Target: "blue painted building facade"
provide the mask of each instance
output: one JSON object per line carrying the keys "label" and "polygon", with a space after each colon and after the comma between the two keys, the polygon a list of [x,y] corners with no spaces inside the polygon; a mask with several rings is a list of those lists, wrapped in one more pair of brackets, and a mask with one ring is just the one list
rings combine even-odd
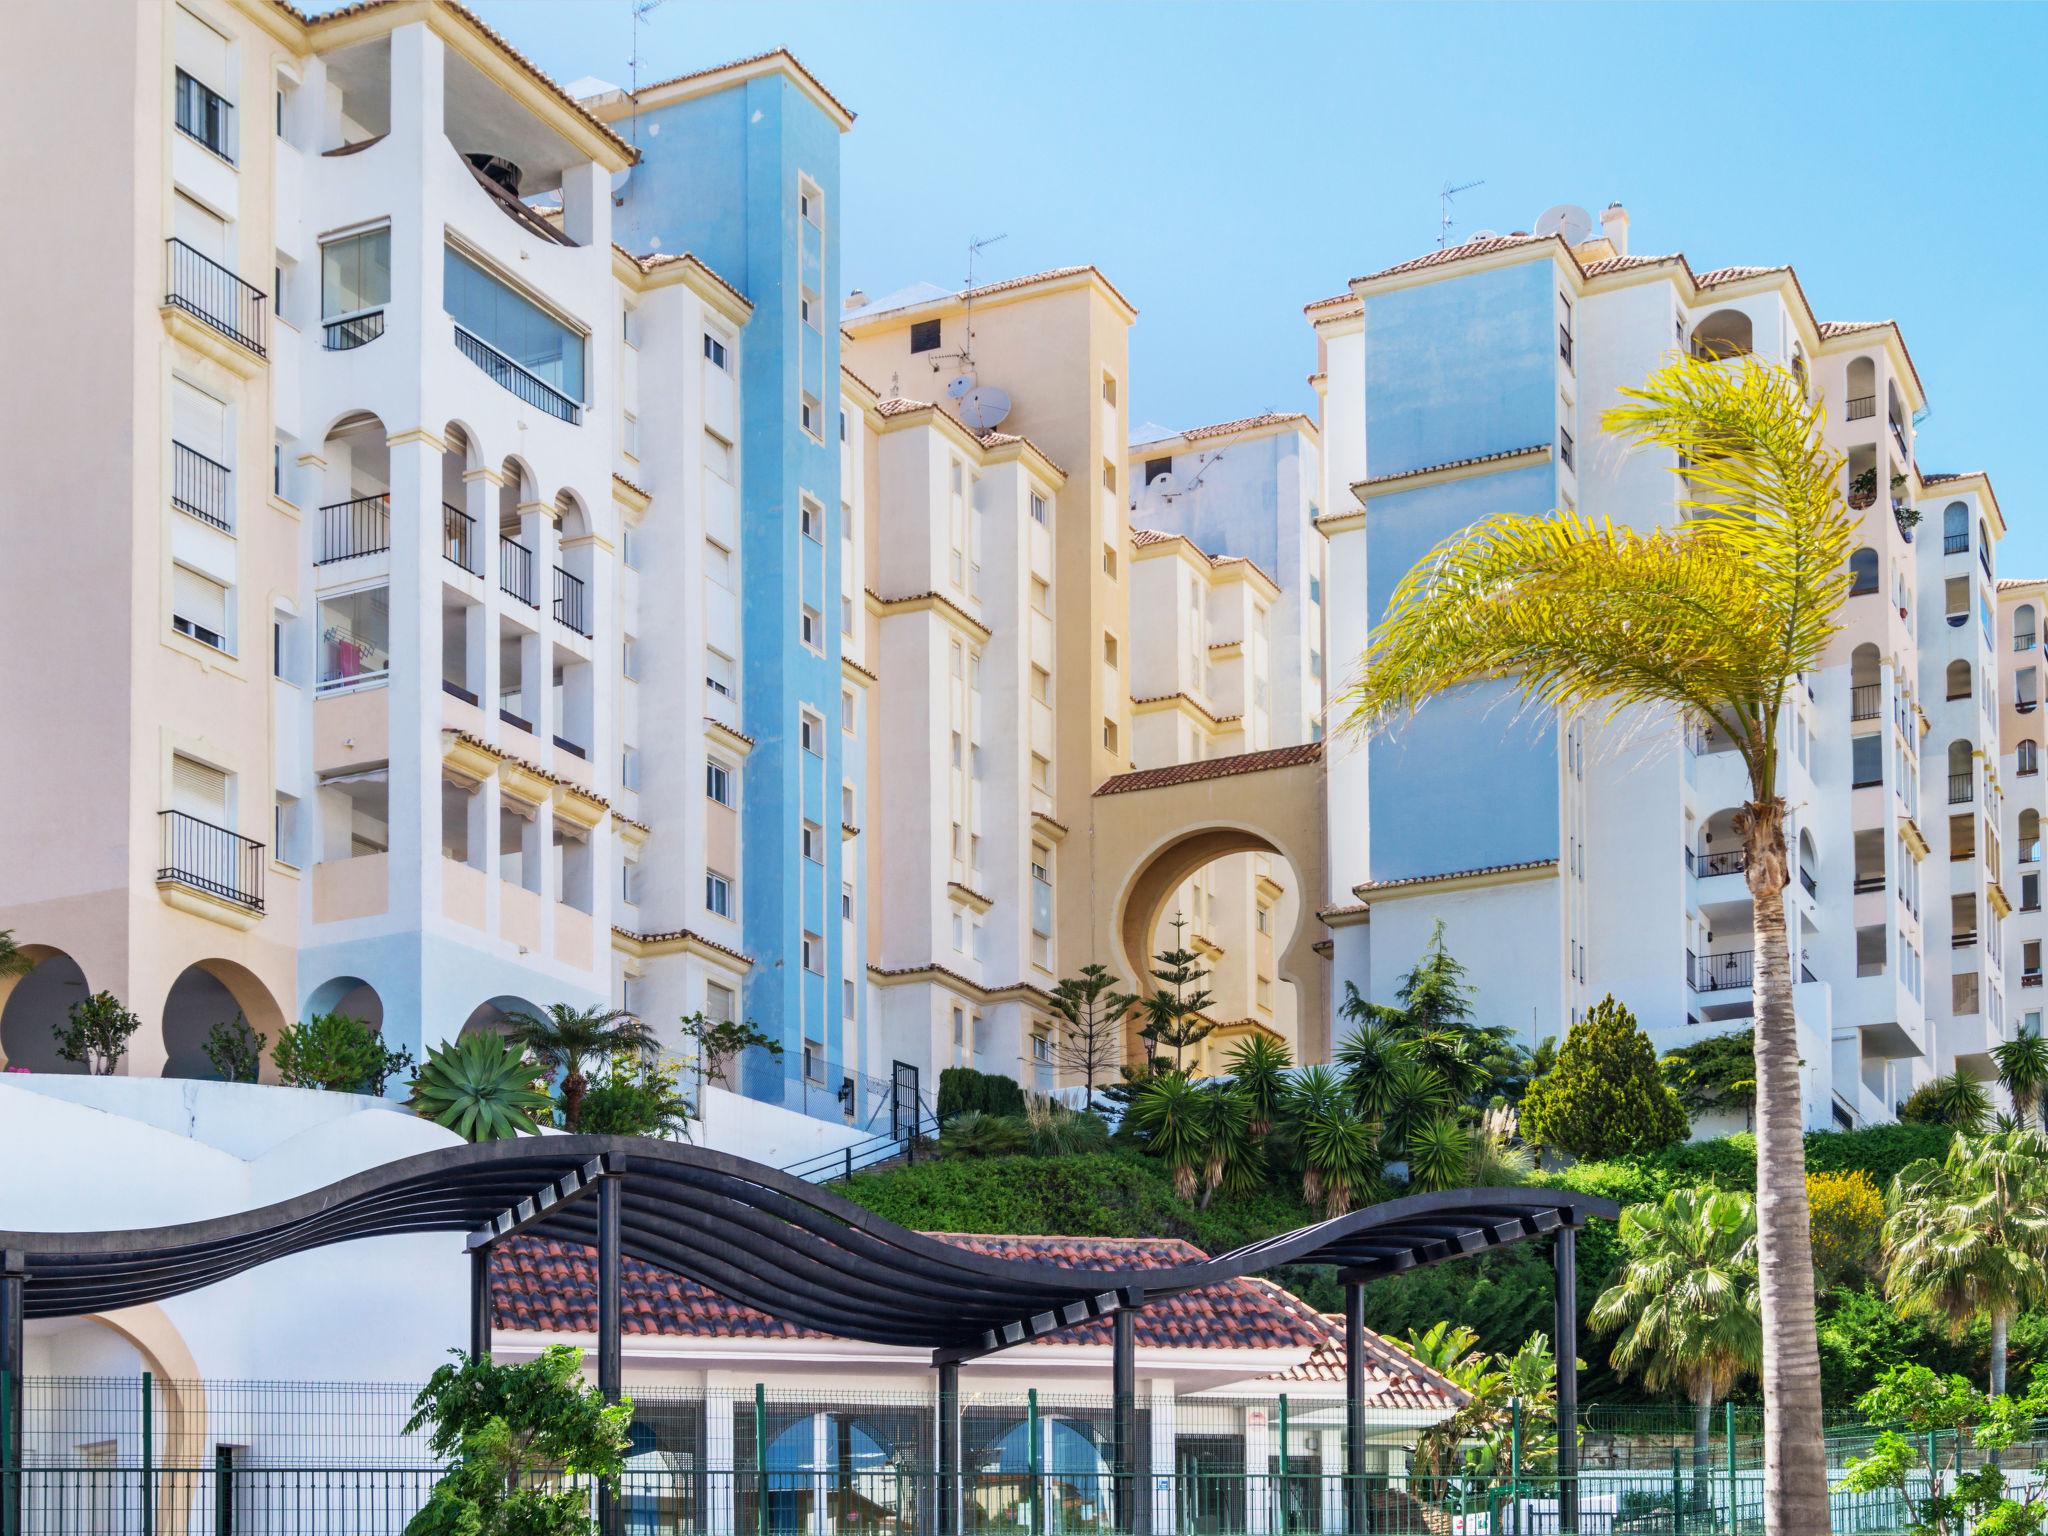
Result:
{"label": "blue painted building facade", "polygon": [[854,891],[840,829],[842,785],[862,798],[860,736],[842,731],[840,613],[841,508],[839,137],[845,126],[786,68],[772,60],[716,88],[666,101],[656,87],[633,132],[644,157],[624,188],[614,215],[615,239],[630,252],[695,253],[755,306],[740,336],[740,723],[756,743],[747,760],[742,798],[741,924],[745,950],[753,957],[742,1012],[785,1047],[779,1060],[757,1051],[744,1063],[741,1087],[749,1096],[817,1113],[837,1113],[831,1091],[857,1066],[865,988],[859,982],[860,922],[842,917],[842,890]]}

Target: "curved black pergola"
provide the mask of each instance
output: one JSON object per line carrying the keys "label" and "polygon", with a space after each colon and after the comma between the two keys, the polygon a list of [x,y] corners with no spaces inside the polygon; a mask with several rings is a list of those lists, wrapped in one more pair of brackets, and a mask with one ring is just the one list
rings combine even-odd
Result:
{"label": "curved black pergola", "polygon": [[[1362,1412],[1362,1286],[1372,1279],[1554,1233],[1560,1416],[1575,1407],[1574,1231],[1590,1218],[1615,1218],[1614,1203],[1550,1188],[1465,1189],[1405,1197],[1288,1232],[1203,1261],[1165,1268],[1106,1270],[994,1258],[893,1224],[824,1189],[758,1163],[685,1144],[581,1135],[533,1137],[451,1147],[391,1162],[280,1203],[203,1221],[138,1230],[62,1233],[0,1231],[0,1371],[20,1371],[23,1320],[90,1314],[172,1298],[289,1255],[372,1236],[463,1232],[472,1258],[471,1352],[487,1353],[490,1339],[489,1256],[494,1243],[520,1231],[593,1246],[600,1256],[599,1386],[615,1396],[621,1384],[620,1273],[622,1255],[668,1270],[754,1309],[823,1334],[932,1350],[943,1404],[957,1401],[958,1364],[1098,1317],[1112,1318],[1117,1443],[1130,1446],[1123,1405],[1134,1397],[1132,1313],[1147,1302],[1290,1264],[1333,1265],[1346,1285],[1352,1410]],[[959,1450],[942,1411],[940,1466]],[[1575,1437],[1560,1435],[1561,1451],[1576,1451]]]}

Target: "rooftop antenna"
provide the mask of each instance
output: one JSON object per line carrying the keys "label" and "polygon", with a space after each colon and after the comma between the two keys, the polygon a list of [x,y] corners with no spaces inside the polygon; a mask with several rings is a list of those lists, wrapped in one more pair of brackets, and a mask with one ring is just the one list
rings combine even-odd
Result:
{"label": "rooftop antenna", "polygon": [[[638,105],[638,78],[641,64],[640,45],[641,24],[646,16],[666,4],[669,0],[633,0],[631,11],[632,27],[632,52],[629,61],[630,80],[629,99]],[[638,113],[634,112],[630,128],[631,141],[637,151],[637,133]]]}
{"label": "rooftop antenna", "polygon": [[967,247],[967,269],[962,297],[964,305],[965,338],[958,352],[934,355],[933,364],[935,372],[940,357],[952,359],[959,364],[959,374],[949,387],[954,397],[959,398],[971,387],[973,370],[972,349],[974,335],[972,313],[974,300],[976,259],[983,250],[1007,238],[1006,233],[990,237],[970,238]]}
{"label": "rooftop antenna", "polygon": [[1452,225],[1452,203],[1457,194],[1485,185],[1484,179],[1480,179],[1456,186],[1446,182],[1440,190],[1440,227],[1438,245],[1440,249],[1446,248],[1448,243],[1448,233]]}

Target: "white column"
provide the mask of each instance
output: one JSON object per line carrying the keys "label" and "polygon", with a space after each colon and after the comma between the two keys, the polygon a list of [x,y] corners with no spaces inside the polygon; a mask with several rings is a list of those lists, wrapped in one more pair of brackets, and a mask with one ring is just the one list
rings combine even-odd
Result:
{"label": "white column", "polygon": [[1149,1381],[1151,1497],[1151,1531],[1163,1536],[1176,1530],[1176,1491],[1177,1401],[1172,1378]]}
{"label": "white column", "polygon": [[439,914],[441,890],[439,844],[441,673],[440,491],[442,446],[438,437],[423,429],[397,431],[389,440],[390,531],[389,646],[391,661],[389,681],[389,912],[400,921],[424,922],[427,913]]}

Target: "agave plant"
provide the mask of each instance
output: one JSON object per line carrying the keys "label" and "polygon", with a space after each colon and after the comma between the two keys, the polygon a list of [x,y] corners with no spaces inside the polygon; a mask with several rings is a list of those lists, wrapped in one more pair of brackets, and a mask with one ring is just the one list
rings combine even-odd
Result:
{"label": "agave plant", "polygon": [[433,1048],[412,1082],[409,1102],[416,1113],[475,1143],[538,1132],[537,1118],[551,1115],[551,1096],[534,1085],[540,1069],[528,1059],[524,1048],[499,1036],[477,1032]]}

